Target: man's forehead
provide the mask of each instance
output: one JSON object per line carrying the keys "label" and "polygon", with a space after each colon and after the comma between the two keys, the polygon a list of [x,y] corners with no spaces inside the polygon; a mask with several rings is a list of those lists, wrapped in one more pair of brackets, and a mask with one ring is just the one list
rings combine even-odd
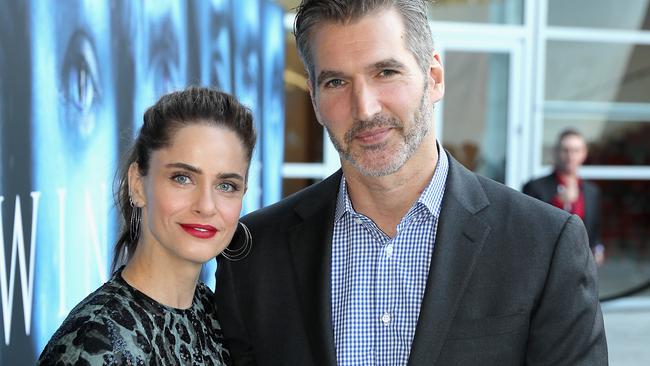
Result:
{"label": "man's forehead", "polygon": [[[403,31],[398,24],[390,24],[392,14],[382,20],[388,21],[379,23],[377,19],[368,19],[363,22],[349,23],[344,24],[332,22],[321,24],[312,34],[310,46],[315,68],[329,69],[345,63],[364,64],[363,67],[369,67],[377,63],[390,59],[398,59],[405,63],[404,57],[410,53],[406,46]],[[390,29],[385,29],[390,25]]]}
{"label": "man's forehead", "polygon": [[573,134],[563,137],[561,143],[569,143],[573,144],[578,143],[585,143],[585,139],[582,136],[574,134]]}

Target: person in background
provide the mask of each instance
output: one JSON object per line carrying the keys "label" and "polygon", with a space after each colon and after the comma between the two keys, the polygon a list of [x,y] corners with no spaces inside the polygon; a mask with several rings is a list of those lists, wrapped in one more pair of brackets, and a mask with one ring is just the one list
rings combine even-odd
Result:
{"label": "person in background", "polygon": [[237,262],[219,261],[215,294],[226,345],[235,365],[484,365],[513,365],[594,366],[607,364],[606,339],[596,285],[596,269],[581,219],[465,169],[436,140],[433,107],[444,96],[444,73],[439,54],[434,51],[425,0],[303,0],[297,10],[294,30],[297,46],[308,75],[308,87],[317,119],[325,127],[340,156],[342,168],[328,178],[285,199],[242,218],[250,229],[255,249],[246,259]]}
{"label": "person in background", "polygon": [[[250,249],[250,237],[247,228],[238,222],[246,185],[247,174],[255,139],[251,112],[231,96],[211,89],[193,87],[165,95],[144,113],[144,123],[120,172],[117,202],[124,224],[114,251],[113,269],[118,268],[110,280],[78,304],[71,312],[43,350],[38,362],[42,365],[123,364],[179,364],[224,365],[230,363],[228,352],[222,343],[222,336],[212,298],[212,291],[198,280],[202,265],[219,254],[232,259],[241,259]],[[237,246],[236,251],[226,248],[231,241]],[[232,238],[237,231],[242,242]]]}
{"label": "person in background", "polygon": [[576,215],[582,219],[587,230],[590,246],[597,264],[601,266],[604,261],[604,247],[599,238],[601,217],[600,208],[600,192],[596,185],[582,179],[578,176],[579,169],[587,158],[588,150],[585,139],[577,130],[567,129],[560,134],[554,149],[554,169],[552,173],[546,176],[532,180],[525,184],[522,191],[531,196]]}

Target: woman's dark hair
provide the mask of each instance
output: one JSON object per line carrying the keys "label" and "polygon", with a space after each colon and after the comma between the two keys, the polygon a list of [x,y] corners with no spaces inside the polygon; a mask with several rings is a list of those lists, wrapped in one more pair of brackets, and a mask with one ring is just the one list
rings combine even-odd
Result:
{"label": "woman's dark hair", "polygon": [[198,124],[223,127],[234,132],[239,138],[246,153],[246,160],[250,162],[256,139],[251,110],[239,103],[232,95],[212,89],[200,87],[191,87],[184,90],[170,93],[161,97],[152,107],[148,108],[144,114],[143,123],[133,145],[121,163],[116,179],[118,179],[115,200],[122,217],[122,228],[118,239],[115,245],[112,263],[112,271],[118,268],[120,264],[129,260],[133,254],[137,245],[137,238],[132,240],[130,234],[130,222],[133,209],[130,203],[130,198],[128,180],[128,171],[132,163],[136,162],[141,176],[147,176],[151,156],[153,152],[169,146],[176,132],[186,126]]}

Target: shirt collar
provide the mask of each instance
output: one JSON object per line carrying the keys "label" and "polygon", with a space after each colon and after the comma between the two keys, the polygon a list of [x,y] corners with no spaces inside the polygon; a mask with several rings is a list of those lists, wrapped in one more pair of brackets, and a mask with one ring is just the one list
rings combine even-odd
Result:
{"label": "shirt collar", "polygon": [[339,191],[337,197],[337,201],[334,219],[335,224],[341,219],[345,213],[354,213],[349,197],[347,193],[347,189],[345,177],[343,174],[340,183]]}
{"label": "shirt collar", "polygon": [[[449,164],[447,154],[440,144],[436,141],[438,153],[438,161],[432,177],[428,185],[421,194],[416,202],[406,215],[407,217],[413,209],[420,204],[425,206],[429,212],[437,218],[439,217],[445,187]],[[347,187],[345,177],[346,176],[342,175],[337,200],[334,221],[336,223],[343,217],[345,213],[356,214],[353,208],[347,192]]]}

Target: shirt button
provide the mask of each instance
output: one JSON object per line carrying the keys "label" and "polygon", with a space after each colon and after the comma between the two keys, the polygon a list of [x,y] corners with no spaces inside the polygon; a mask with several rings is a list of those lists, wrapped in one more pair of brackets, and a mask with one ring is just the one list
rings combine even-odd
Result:
{"label": "shirt button", "polygon": [[381,318],[381,321],[385,324],[383,325],[388,325],[390,322],[391,318],[389,313],[387,312],[385,312]]}
{"label": "shirt button", "polygon": [[353,219],[355,220],[357,224],[361,225],[362,223],[361,219],[357,218]]}
{"label": "shirt button", "polygon": [[390,258],[392,256],[393,252],[393,244],[388,244],[385,249],[385,251],[386,257]]}

